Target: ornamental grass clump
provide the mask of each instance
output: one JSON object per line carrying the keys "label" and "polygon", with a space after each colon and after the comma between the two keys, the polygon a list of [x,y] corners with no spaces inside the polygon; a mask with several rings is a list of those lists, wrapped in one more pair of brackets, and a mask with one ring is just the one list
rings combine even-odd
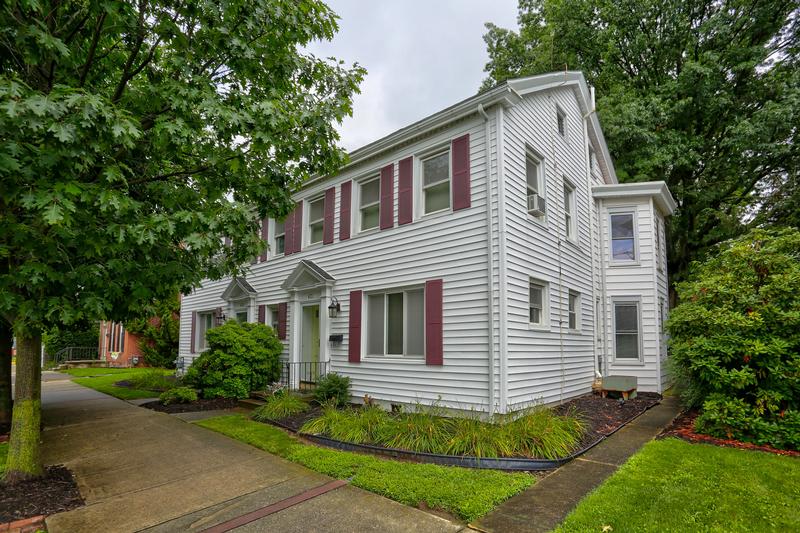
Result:
{"label": "ornamental grass clump", "polygon": [[278,420],[303,413],[309,410],[309,405],[300,398],[287,392],[280,392],[269,397],[265,404],[255,409],[251,416],[256,421]]}
{"label": "ornamental grass clump", "polygon": [[321,416],[307,423],[301,428],[301,432],[313,434],[324,434],[334,439],[359,444],[375,444],[379,442],[379,436],[390,419],[389,415],[384,410],[377,406],[365,406],[361,408],[336,409],[333,404],[328,404],[324,408]]}
{"label": "ornamental grass clump", "polygon": [[413,411],[393,417],[383,427],[379,436],[382,445],[392,448],[397,448],[417,452],[425,452],[442,454],[447,453],[448,446],[453,430],[453,420],[445,417],[440,407],[435,404],[429,407],[418,404]]}
{"label": "ornamental grass clump", "polygon": [[506,443],[510,451],[509,455],[550,459],[558,459],[566,456],[573,452],[585,429],[584,423],[577,417],[570,415],[556,415],[552,410],[541,407],[536,407],[526,411],[524,414],[504,423],[502,429]]}
{"label": "ornamental grass clump", "polygon": [[476,415],[472,414],[470,416],[452,419],[452,431],[448,441],[445,454],[454,455],[461,455],[477,457],[505,457],[513,454],[513,448],[507,435],[500,426],[480,420]]}

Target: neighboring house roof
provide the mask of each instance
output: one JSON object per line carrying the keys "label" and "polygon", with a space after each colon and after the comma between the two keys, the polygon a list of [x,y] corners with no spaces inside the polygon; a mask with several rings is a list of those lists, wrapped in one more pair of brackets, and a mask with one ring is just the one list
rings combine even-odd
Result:
{"label": "neighboring house roof", "polygon": [[672,215],[677,208],[677,204],[664,181],[651,181],[649,182],[639,182],[619,184],[594,186],[592,190],[593,197],[598,198],[618,198],[643,197],[652,197],[659,210],[665,215]]}
{"label": "neighboring house roof", "polygon": [[[525,94],[563,87],[572,87],[584,116],[588,117],[588,126],[589,134],[598,149],[597,158],[604,175],[612,183],[618,183],[613,164],[595,111],[593,90],[588,85],[582,73],[577,71],[563,71],[547,74],[506,80],[489,90],[466,99],[349,153],[349,162],[342,169],[356,165],[370,158],[409,142],[435,129],[477,113],[484,108],[498,104],[508,107],[516,105]],[[334,176],[316,176],[305,183],[304,187],[318,183]]]}

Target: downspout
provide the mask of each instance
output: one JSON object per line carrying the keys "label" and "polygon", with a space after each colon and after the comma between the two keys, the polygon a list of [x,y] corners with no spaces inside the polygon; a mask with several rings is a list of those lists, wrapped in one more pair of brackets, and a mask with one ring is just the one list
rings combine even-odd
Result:
{"label": "downspout", "polygon": [[477,111],[483,117],[485,125],[485,135],[484,140],[486,183],[486,214],[487,258],[488,300],[487,304],[488,320],[488,414],[493,415],[495,410],[494,405],[495,390],[494,383],[495,354],[494,345],[494,272],[493,257],[492,224],[491,192],[492,188],[491,170],[490,119],[482,104],[478,104]]}
{"label": "downspout", "polygon": [[502,106],[498,106],[496,123],[497,147],[498,215],[499,259],[499,353],[499,411],[504,414],[507,410],[508,399],[507,394],[507,385],[508,323],[507,300],[506,302],[507,289],[506,244],[506,224],[504,178],[504,111]]}
{"label": "downspout", "polygon": [[589,116],[594,112],[594,87],[590,88],[592,110],[583,116],[583,125],[584,145],[586,149],[585,167],[586,185],[589,201],[588,205],[590,218],[590,241],[591,275],[591,292],[592,296],[591,300],[594,319],[592,327],[593,336],[592,341],[595,371],[595,376],[599,377],[602,375],[600,369],[600,355],[598,352],[598,317],[596,316],[598,312],[596,289],[599,281],[596,277],[598,274],[595,254],[596,254],[595,240],[597,236],[595,232],[600,230],[599,226],[592,227],[598,221],[596,216],[592,216],[593,212],[593,206],[597,207],[592,194],[592,170],[588,150],[589,146],[588,127],[587,121]]}
{"label": "downspout", "polygon": [[[562,240],[559,235],[557,243],[558,279],[559,290],[558,288],[559,301],[562,302],[559,308],[559,342],[560,364],[560,395],[559,404],[563,403],[564,399],[565,377],[565,361],[564,338],[564,321],[563,304],[564,300],[562,299],[564,294],[562,256]],[[570,294],[569,293],[567,293],[566,306],[568,310]]]}
{"label": "downspout", "polygon": [[663,324],[660,321],[662,314],[661,304],[659,295],[658,272],[658,266],[657,262],[660,258],[660,250],[656,250],[655,247],[659,241],[655,234],[658,230],[657,209],[653,197],[650,197],[649,204],[651,215],[651,234],[653,265],[653,292],[656,322],[658,326],[656,330],[656,366],[657,392],[662,395],[661,353],[662,335]]}

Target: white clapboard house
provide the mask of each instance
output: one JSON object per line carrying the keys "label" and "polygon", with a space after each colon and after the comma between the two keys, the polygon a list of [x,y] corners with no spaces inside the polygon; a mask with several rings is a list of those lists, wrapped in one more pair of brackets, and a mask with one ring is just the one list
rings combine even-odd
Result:
{"label": "white clapboard house", "polygon": [[677,207],[664,182],[619,184],[594,108],[594,94],[580,72],[561,72],[507,81],[352,152],[348,164],[336,175],[311,179],[295,194],[296,208],[284,221],[264,220],[261,234],[270,246],[243,277],[207,282],[182,300],[180,354],[186,364],[203,351],[205,331],[226,319],[264,322],[275,327],[285,346],[283,356],[297,381],[310,365],[351,377],[354,401],[368,395],[386,405],[437,402],[446,407],[504,412],[537,402],[547,404],[588,392],[596,375],[637,376],[639,390],[661,392],[668,383],[663,325],[668,310],[664,219]]}

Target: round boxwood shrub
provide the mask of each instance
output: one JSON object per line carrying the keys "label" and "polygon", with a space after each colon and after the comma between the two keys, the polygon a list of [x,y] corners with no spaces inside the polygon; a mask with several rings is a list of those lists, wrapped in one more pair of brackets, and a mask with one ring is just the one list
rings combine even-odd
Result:
{"label": "round boxwood shrub", "polygon": [[179,404],[191,403],[197,400],[198,398],[197,392],[193,389],[189,387],[181,386],[163,392],[159,397],[159,399],[162,405]]}
{"label": "round boxwood shrub", "polygon": [[792,228],[778,231],[757,230],[720,246],[717,255],[703,263],[693,265],[689,278],[678,286],[680,305],[673,310],[667,326],[671,337],[670,347],[674,371],[685,386],[684,398],[690,405],[701,408],[696,429],[714,436],[796,449],[800,446],[800,231]]}
{"label": "round boxwood shrub", "polygon": [[265,389],[269,384],[278,380],[280,376],[280,366],[279,357],[283,347],[273,329],[262,324],[242,323],[235,321],[228,321],[223,325],[209,330],[206,335],[208,349],[197,358],[188,370],[184,380],[188,384],[201,390],[204,398],[246,398],[251,391]]}

